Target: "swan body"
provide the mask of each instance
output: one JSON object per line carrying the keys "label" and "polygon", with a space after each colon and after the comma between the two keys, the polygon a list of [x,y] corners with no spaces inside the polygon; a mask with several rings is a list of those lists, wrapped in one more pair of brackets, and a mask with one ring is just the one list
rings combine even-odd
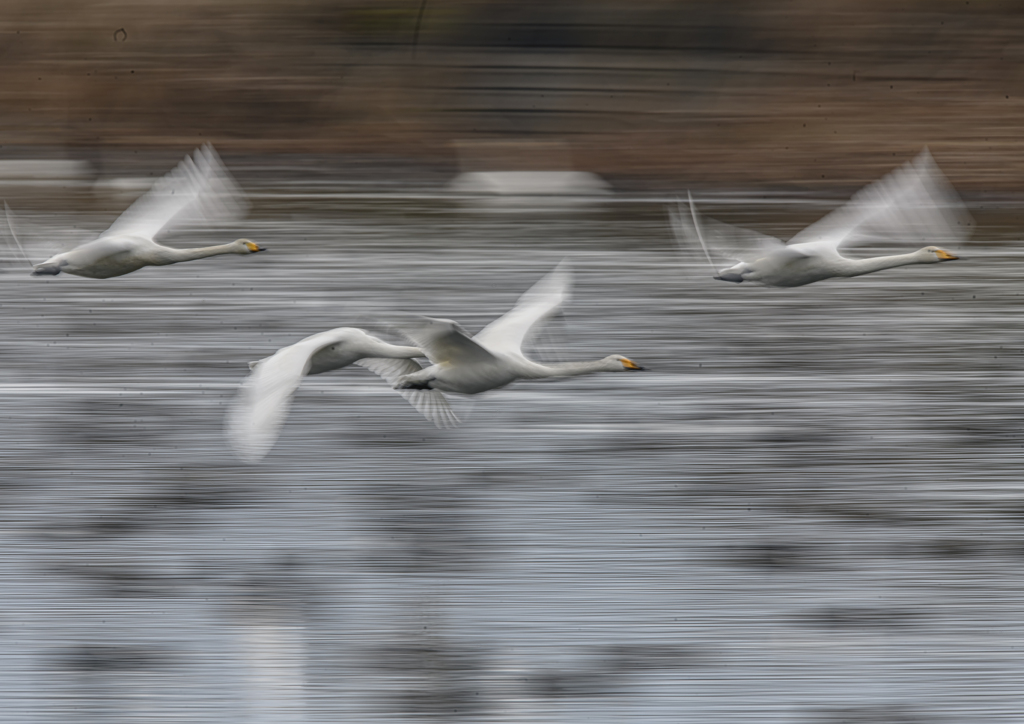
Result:
{"label": "swan body", "polygon": [[568,298],[571,279],[567,264],[563,263],[524,294],[512,310],[489,325],[473,338],[453,320],[424,317],[398,324],[398,328],[423,351],[433,364],[425,369],[399,377],[395,389],[437,390],[470,395],[502,387],[520,379],[539,379],[574,376],[606,371],[644,370],[623,355],[612,355],[596,361],[543,364],[530,360],[523,355],[522,346],[530,334],[557,311]]}
{"label": "swan body", "polygon": [[[917,159],[857,193],[849,202],[800,232],[787,243],[773,237],[715,222],[708,224],[701,221],[691,197],[689,209],[673,213],[674,227],[681,238],[696,239],[707,253],[708,245],[739,262],[716,273],[715,279],[736,283],[747,282],[776,287],[796,287],[835,277],[852,277],[906,265],[938,263],[959,258],[937,246],[930,245],[910,253],[861,259],[847,257],[840,253],[841,246],[886,239],[933,238],[961,241],[968,236],[972,224],[961,201],[940,172],[928,152],[924,151]],[[737,251],[737,245],[748,247]]]}
{"label": "swan body", "polygon": [[833,277],[854,277],[890,268],[915,264],[937,263],[959,258],[936,246],[929,246],[911,253],[862,259],[851,259],[837,254],[803,254],[795,245],[790,252],[788,247],[750,262],[742,262],[720,272],[716,279],[738,283],[748,281],[766,286],[787,287],[801,286]]}
{"label": "swan body", "polygon": [[[226,427],[228,439],[239,457],[248,462],[257,462],[265,456],[276,440],[287,414],[293,394],[305,376],[319,374],[357,364],[366,368],[393,384],[402,376],[419,370],[420,366],[413,358],[426,356],[416,347],[392,345],[358,328],[343,327],[315,334],[280,350],[270,357],[249,364],[252,372],[243,384],[229,410]],[[416,408],[439,427],[452,427],[458,420],[439,391],[406,390],[401,393]]]}
{"label": "swan body", "polygon": [[206,223],[237,219],[244,205],[241,194],[211,146],[207,145],[188,157],[137,200],[97,239],[63,253],[57,254],[34,266],[32,276],[56,275],[62,273],[92,278],[103,279],[123,275],[147,266],[160,266],[225,254],[247,255],[265,250],[248,239],[239,239],[230,243],[194,249],[176,249],[159,244],[154,239],[186,224],[200,222]]}
{"label": "swan body", "polygon": [[56,255],[34,267],[32,276],[55,275],[64,273],[91,278],[102,279],[123,275],[148,266],[160,266],[225,254],[249,254],[265,250],[248,239],[239,239],[230,243],[194,249],[176,249],[159,244],[150,239],[138,237],[118,236],[101,238],[78,247],[68,252]]}

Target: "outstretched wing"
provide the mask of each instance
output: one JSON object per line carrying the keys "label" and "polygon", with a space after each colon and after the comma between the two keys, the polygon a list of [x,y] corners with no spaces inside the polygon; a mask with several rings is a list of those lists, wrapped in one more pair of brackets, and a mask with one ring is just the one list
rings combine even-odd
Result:
{"label": "outstretched wing", "polygon": [[451,320],[414,315],[410,315],[393,323],[398,330],[424,352],[428,359],[435,364],[468,365],[493,363],[497,360],[490,352],[469,336],[461,326]]}
{"label": "outstretched wing", "polygon": [[702,247],[710,260],[715,256],[720,261],[738,262],[743,261],[753,261],[786,248],[783,242],[777,238],[744,228],[730,225],[699,215],[691,197],[688,209],[680,202],[676,208],[669,207],[673,230],[680,246],[684,249]]}
{"label": "outstretched wing", "polygon": [[[400,393],[411,405],[439,428],[454,428],[460,422],[442,392],[437,390],[400,389]],[[416,361],[411,359],[375,358],[364,358],[355,363],[376,374],[393,386],[401,376],[414,373],[422,369]]]}
{"label": "outstretched wing", "polygon": [[196,150],[191,157],[187,156],[178,166],[154,184],[152,188],[132,204],[111,226],[102,236],[124,235],[152,239],[188,224],[206,224],[235,221],[243,216],[249,204],[212,147],[208,144]]}
{"label": "outstretched wing", "polygon": [[797,247],[807,254],[823,254],[838,253],[839,246],[878,241],[916,241],[929,244],[954,243],[965,240],[973,230],[973,221],[959,197],[943,175],[926,149],[916,159],[861,190],[847,203],[805,229],[790,240],[789,248]]}
{"label": "outstretched wing", "polygon": [[259,462],[269,451],[278,437],[279,431],[287,415],[293,395],[309,369],[312,355],[329,342],[317,335],[281,349],[273,355],[255,364],[252,372],[242,385],[230,406],[226,420],[225,432],[232,447],[240,459],[249,463]]}
{"label": "outstretched wing", "polygon": [[568,262],[563,260],[553,271],[536,283],[522,295],[513,309],[487,326],[473,338],[476,343],[497,354],[521,355],[523,344],[542,324],[558,312],[561,306],[568,301],[572,283],[572,275]]}

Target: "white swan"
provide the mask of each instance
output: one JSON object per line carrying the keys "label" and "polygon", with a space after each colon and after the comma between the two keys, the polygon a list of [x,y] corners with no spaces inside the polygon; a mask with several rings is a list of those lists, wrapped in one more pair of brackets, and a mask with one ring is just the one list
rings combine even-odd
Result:
{"label": "white swan", "polygon": [[225,254],[250,254],[264,250],[248,239],[239,239],[230,243],[196,249],[175,249],[156,243],[153,239],[187,223],[230,221],[238,218],[246,205],[242,195],[211,146],[206,145],[184,160],[131,205],[98,239],[81,245],[67,252],[57,254],[34,266],[33,276],[56,275],[62,272],[79,276],[102,279],[123,275],[147,266],[160,266]]}
{"label": "white swan", "polygon": [[[241,459],[254,464],[263,458],[273,445],[287,414],[293,394],[305,376],[319,374],[355,364],[365,367],[394,385],[403,375],[419,370],[420,366],[413,358],[426,356],[418,348],[388,344],[360,329],[344,327],[315,334],[280,350],[270,357],[249,364],[252,372],[243,384],[232,404],[227,417],[226,432],[231,445]],[[403,396],[418,410],[439,427],[451,427],[459,422],[441,393],[409,389],[402,391]]]}
{"label": "white swan", "polygon": [[788,287],[801,286],[832,277],[851,277],[900,266],[957,260],[956,256],[936,246],[928,246],[911,253],[854,260],[839,253],[840,246],[879,240],[936,239],[957,242],[965,240],[972,230],[973,224],[962,203],[926,150],[912,162],[858,192],[849,202],[797,234],[786,244],[773,237],[715,222],[708,223],[700,221],[691,196],[689,209],[672,213],[674,229],[679,237],[699,242],[712,265],[708,245],[740,263],[717,272],[715,279],[732,282],[752,282],[767,286]]}
{"label": "white swan", "polygon": [[596,361],[542,364],[527,359],[522,352],[523,342],[539,324],[551,317],[568,298],[572,275],[564,262],[524,294],[512,310],[492,323],[472,338],[456,323],[450,320],[421,317],[397,324],[398,329],[423,350],[433,365],[422,370],[399,377],[395,389],[436,390],[466,394],[474,394],[505,386],[518,379],[537,379],[574,376],[606,371],[640,370],[645,369],[622,355],[612,355]]}

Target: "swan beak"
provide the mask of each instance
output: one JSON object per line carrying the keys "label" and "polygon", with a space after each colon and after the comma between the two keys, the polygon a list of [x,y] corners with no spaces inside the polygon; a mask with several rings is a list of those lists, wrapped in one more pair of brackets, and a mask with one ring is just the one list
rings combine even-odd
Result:
{"label": "swan beak", "polygon": [[959,257],[953,255],[941,249],[938,249],[934,252],[940,261],[953,260],[959,259]]}
{"label": "swan beak", "polygon": [[246,242],[246,246],[251,253],[255,253],[263,251],[266,251],[266,248],[258,246],[256,243],[250,242]]}
{"label": "swan beak", "polygon": [[625,369],[629,370],[633,370],[640,371],[646,370],[646,368],[638,365],[629,359],[623,358],[621,361],[621,363]]}

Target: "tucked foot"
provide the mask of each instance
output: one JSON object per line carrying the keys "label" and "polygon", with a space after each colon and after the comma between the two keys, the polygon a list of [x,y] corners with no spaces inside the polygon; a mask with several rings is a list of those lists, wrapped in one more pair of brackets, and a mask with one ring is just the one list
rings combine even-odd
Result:
{"label": "tucked foot", "polygon": [[423,381],[408,381],[400,382],[394,386],[394,389],[431,390],[430,383],[434,378]]}
{"label": "tucked foot", "polygon": [[712,277],[716,280],[719,280],[737,283],[740,283],[744,281],[742,276],[738,274],[730,273],[726,273],[718,276]]}
{"label": "tucked foot", "polygon": [[31,273],[32,276],[57,275],[61,272],[61,267],[56,264],[51,264],[49,265],[39,265],[35,267]]}

